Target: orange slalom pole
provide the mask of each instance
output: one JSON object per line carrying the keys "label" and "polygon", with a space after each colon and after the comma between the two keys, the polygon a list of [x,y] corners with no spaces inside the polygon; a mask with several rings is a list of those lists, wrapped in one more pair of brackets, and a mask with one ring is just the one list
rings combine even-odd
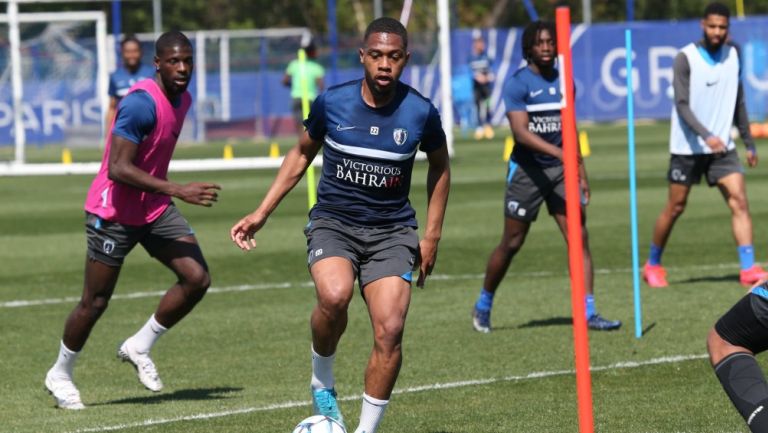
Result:
{"label": "orange slalom pole", "polygon": [[574,89],[572,73],[572,62],[570,44],[570,8],[559,6],[556,10],[556,24],[558,59],[561,89],[563,100],[561,112],[565,185],[569,266],[570,271],[576,377],[579,429],[579,433],[593,433],[594,427],[589,348],[585,306],[585,282],[582,231],[581,194],[579,183],[578,156],[578,146],[574,102]]}

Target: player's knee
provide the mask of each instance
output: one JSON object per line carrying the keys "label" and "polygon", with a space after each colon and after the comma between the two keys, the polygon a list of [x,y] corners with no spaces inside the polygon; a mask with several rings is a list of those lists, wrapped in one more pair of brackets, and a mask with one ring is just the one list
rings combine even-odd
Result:
{"label": "player's knee", "polygon": [[374,325],[374,336],[376,347],[380,350],[387,352],[397,351],[400,347],[404,330],[404,320],[400,318],[392,318],[379,322]]}
{"label": "player's knee", "polygon": [[678,201],[670,203],[669,210],[670,215],[674,218],[676,218],[683,214],[686,208],[686,201]]}
{"label": "player's knee", "polygon": [[107,297],[98,296],[90,299],[82,299],[80,303],[80,309],[88,316],[94,320],[98,319],[106,310],[108,308],[109,300]]}
{"label": "player's knee", "polygon": [[508,256],[513,256],[519,251],[523,244],[524,240],[524,235],[520,234],[521,235],[514,235],[507,237],[503,239],[500,246],[503,250]]}
{"label": "player's knee", "polygon": [[346,311],[351,300],[351,294],[347,291],[341,288],[334,288],[336,289],[324,290],[318,301],[320,307],[327,315],[335,316]]}
{"label": "player's knee", "polygon": [[738,195],[733,195],[729,198],[728,202],[730,207],[734,213],[748,213],[748,204],[746,196],[742,194],[736,194]]}
{"label": "player's knee", "polygon": [[195,267],[195,268],[188,270],[180,277],[182,285],[196,292],[200,291],[205,292],[210,287],[211,281],[210,274],[202,267]]}

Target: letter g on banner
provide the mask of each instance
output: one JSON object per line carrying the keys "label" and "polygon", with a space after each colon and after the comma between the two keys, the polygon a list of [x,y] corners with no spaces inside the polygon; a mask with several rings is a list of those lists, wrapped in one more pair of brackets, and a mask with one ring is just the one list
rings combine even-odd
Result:
{"label": "letter g on banner", "polygon": [[[627,72],[625,67],[614,68],[614,65],[617,61],[621,65],[625,64],[626,58],[625,53],[625,48],[615,48],[609,51],[604,58],[601,64],[600,73],[600,80],[608,92],[618,97],[627,97],[627,90],[625,86],[626,76]],[[639,87],[639,73],[637,68],[633,68],[632,74],[633,91],[637,91]],[[613,73],[614,69],[618,75],[614,81]],[[632,52],[633,60],[637,57],[635,52]]]}

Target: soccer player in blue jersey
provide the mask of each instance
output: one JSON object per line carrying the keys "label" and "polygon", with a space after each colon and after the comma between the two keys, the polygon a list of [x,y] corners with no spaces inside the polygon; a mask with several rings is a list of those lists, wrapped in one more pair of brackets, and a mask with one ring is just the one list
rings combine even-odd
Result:
{"label": "soccer player in blue jersey", "polygon": [[492,61],[487,52],[485,42],[479,30],[473,36],[472,52],[469,65],[472,72],[474,100],[477,112],[477,127],[475,133],[475,139],[480,139],[484,137],[491,140],[494,136],[494,132],[491,126],[491,121],[490,98],[492,92],[494,77],[492,70]]}
{"label": "soccer player in blue jersey", "polygon": [[116,113],[118,103],[128,92],[131,87],[139,81],[148,78],[153,78],[155,75],[155,69],[149,65],[142,64],[142,56],[143,54],[140,42],[134,35],[127,35],[121,42],[121,49],[122,65],[117,68],[110,76],[109,81],[108,94],[110,99],[106,117],[106,126],[108,131]]}
{"label": "soccer player in blue jersey", "polygon": [[[258,208],[233,226],[230,234],[233,241],[245,251],[255,246],[254,234],[261,229],[285,195],[294,187],[322,147],[323,165],[316,205],[311,209],[306,229],[309,270],[316,287],[317,303],[311,317],[312,341],[312,370],[311,389],[315,412],[342,421],[336,398],[333,364],[337,345],[347,325],[347,311],[357,279],[371,319],[374,341],[366,372],[360,424],[354,433],[375,433],[389,400],[402,362],[401,343],[411,294],[412,270],[420,269],[416,285],[422,286],[434,266],[449,192],[450,174],[446,140],[438,112],[429,100],[398,80],[409,58],[406,29],[394,18],[378,18],[368,25],[359,55],[365,71],[364,78],[332,87],[315,99],[298,144],[288,152],[275,180]],[[408,201],[412,170],[417,149],[426,152],[429,166],[427,178],[428,205],[424,236],[419,242],[415,212]]]}
{"label": "soccer player in blue jersey", "polygon": [[[556,37],[554,24],[536,21],[528,25],[523,32],[522,41],[523,56],[529,64],[518,70],[504,85],[503,96],[509,121],[516,143],[509,161],[505,199],[505,223],[501,241],[493,251],[488,262],[483,287],[473,309],[473,328],[480,332],[487,333],[491,331],[490,314],[495,293],[513,258],[522,246],[531,224],[536,219],[541,203],[546,202],[549,212],[554,218],[567,242],[564,181],[562,161],[561,100],[559,73],[555,66],[556,50]],[[583,213],[583,227],[584,263],[587,294],[585,300],[588,325],[592,330],[617,330],[621,325],[620,321],[607,320],[597,313],[593,293],[593,269],[586,227],[586,214]],[[580,160],[579,169],[583,206],[588,203],[590,192],[584,163]]]}

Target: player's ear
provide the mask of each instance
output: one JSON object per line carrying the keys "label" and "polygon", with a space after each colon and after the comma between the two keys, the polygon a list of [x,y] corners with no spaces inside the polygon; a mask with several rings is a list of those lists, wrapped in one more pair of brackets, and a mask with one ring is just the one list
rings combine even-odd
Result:
{"label": "player's ear", "polygon": [[406,66],[410,60],[411,54],[410,52],[406,51],[405,59],[403,66]]}
{"label": "player's ear", "polygon": [[358,53],[359,53],[360,63],[364,63],[364,58],[365,52],[363,47],[360,47]]}
{"label": "player's ear", "polygon": [[155,68],[156,71],[160,71],[160,60],[158,56],[156,54],[154,57],[154,61],[153,61]]}

